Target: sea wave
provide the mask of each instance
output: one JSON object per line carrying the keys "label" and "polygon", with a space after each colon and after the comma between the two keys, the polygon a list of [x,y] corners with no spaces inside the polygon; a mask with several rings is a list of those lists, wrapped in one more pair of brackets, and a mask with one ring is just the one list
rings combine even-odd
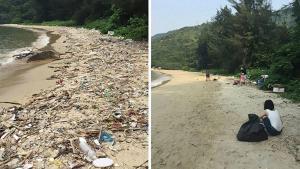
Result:
{"label": "sea wave", "polygon": [[35,48],[40,49],[47,46],[49,44],[50,40],[50,38],[47,34],[47,32],[43,31],[35,42],[32,43],[32,46]]}
{"label": "sea wave", "polygon": [[48,36],[46,31],[38,30],[28,29],[35,32],[39,34],[38,39],[37,37],[36,41],[32,42],[30,47],[19,48],[9,52],[6,52],[0,53],[0,66],[2,66],[8,64],[13,63],[15,59],[13,56],[23,53],[24,53],[40,49],[46,47],[50,42],[50,37]]}

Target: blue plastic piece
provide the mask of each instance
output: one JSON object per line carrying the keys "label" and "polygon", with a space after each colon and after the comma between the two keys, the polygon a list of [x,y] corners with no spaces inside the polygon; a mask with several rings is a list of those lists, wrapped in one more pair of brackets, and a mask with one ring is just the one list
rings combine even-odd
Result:
{"label": "blue plastic piece", "polygon": [[114,140],[112,137],[112,135],[106,132],[101,132],[100,139],[99,137],[100,141],[105,142],[113,142]]}

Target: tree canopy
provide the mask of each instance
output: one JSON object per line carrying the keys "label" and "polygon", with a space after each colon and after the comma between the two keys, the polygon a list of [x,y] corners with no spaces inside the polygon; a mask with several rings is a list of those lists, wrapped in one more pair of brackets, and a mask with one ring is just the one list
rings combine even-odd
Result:
{"label": "tree canopy", "polygon": [[109,30],[115,30],[119,28],[117,31],[121,34],[138,34],[137,40],[142,38],[146,39],[148,35],[148,0],[125,0],[127,1],[119,0],[0,0],[0,23],[39,23],[53,21],[73,21],[68,23],[73,26],[82,26],[89,25],[90,28],[97,28],[101,27],[101,31],[106,32]]}

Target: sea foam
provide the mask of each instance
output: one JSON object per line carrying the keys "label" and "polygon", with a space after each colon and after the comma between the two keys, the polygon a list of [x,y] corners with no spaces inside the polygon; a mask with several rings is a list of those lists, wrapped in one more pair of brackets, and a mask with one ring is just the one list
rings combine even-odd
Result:
{"label": "sea foam", "polygon": [[28,29],[35,32],[39,34],[38,39],[37,37],[36,41],[32,42],[31,46],[29,47],[20,48],[16,49],[15,50],[10,52],[0,53],[0,66],[3,65],[11,63],[16,59],[12,56],[18,55],[17,54],[29,52],[34,50],[39,49],[46,47],[49,43],[50,42],[50,38],[45,31],[30,29]]}

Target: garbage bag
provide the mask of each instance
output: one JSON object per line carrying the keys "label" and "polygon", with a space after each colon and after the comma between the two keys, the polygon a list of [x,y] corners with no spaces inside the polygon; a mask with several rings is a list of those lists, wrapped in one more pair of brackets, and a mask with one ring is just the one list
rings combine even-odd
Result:
{"label": "garbage bag", "polygon": [[268,139],[268,136],[265,130],[263,124],[260,123],[260,121],[259,117],[255,114],[248,114],[248,116],[249,120],[242,125],[237,135],[237,139],[240,141],[255,142],[263,141]]}

